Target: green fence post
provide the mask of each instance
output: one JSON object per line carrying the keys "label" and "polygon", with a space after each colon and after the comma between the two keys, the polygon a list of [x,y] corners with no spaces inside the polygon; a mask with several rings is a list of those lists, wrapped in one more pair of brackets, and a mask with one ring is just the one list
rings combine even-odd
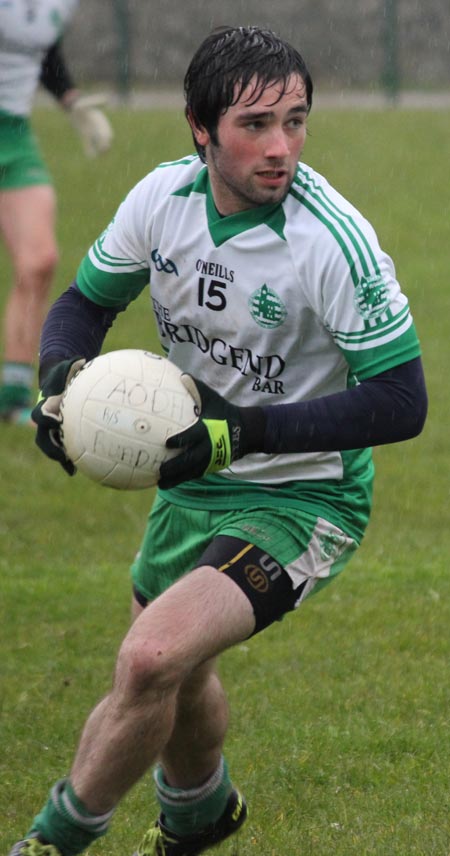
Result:
{"label": "green fence post", "polygon": [[388,99],[394,103],[397,99],[400,89],[399,39],[398,0],[382,0],[383,10],[383,46],[384,62],[382,74],[382,84]]}
{"label": "green fence post", "polygon": [[128,98],[130,91],[130,76],[131,72],[130,65],[130,22],[128,4],[127,0],[114,0],[115,15],[118,38],[117,59],[117,84],[119,93],[124,99]]}

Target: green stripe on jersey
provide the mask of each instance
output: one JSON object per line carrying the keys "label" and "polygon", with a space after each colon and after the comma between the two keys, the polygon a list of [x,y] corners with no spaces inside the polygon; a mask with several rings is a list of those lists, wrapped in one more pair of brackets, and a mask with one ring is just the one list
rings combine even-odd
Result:
{"label": "green stripe on jersey", "polygon": [[178,165],[190,165],[194,161],[198,159],[198,155],[194,154],[187,156],[174,161],[164,162],[157,165],[156,169],[162,169]]}
{"label": "green stripe on jersey", "polygon": [[336,342],[344,348],[347,344],[348,349],[354,349],[358,348],[365,343],[369,343],[376,340],[379,341],[382,337],[393,333],[403,326],[405,326],[405,330],[412,325],[412,317],[409,310],[409,305],[406,305],[397,315],[387,314],[385,321],[382,317],[370,322],[366,321],[364,330],[351,332],[337,331],[333,331],[333,337]]}
{"label": "green stripe on jersey", "polygon": [[126,272],[128,273],[119,273],[108,270],[101,270],[94,265],[88,256],[85,256],[78,269],[76,277],[77,284],[81,292],[88,298],[97,304],[106,308],[111,308],[130,303],[137,298],[149,282],[149,269]]}
{"label": "green stripe on jersey", "polygon": [[111,267],[122,267],[144,268],[148,270],[148,264],[146,260],[140,260],[138,261],[128,258],[113,256],[105,251],[103,248],[104,235],[103,238],[97,239],[91,249],[93,254],[101,264]]}
{"label": "green stripe on jersey", "polygon": [[363,276],[380,275],[379,267],[368,240],[352,216],[340,209],[326,193],[322,187],[315,182],[310,174],[304,169],[299,167],[290,190],[290,194],[309,210],[325,225],[338,242],[349,265],[352,278],[355,286],[359,283],[361,276],[355,269],[355,259],[352,253],[352,248],[356,251]]}
{"label": "green stripe on jersey", "polygon": [[344,346],[340,348],[351,368],[360,381],[390,369],[405,362],[412,360],[421,355],[421,349],[414,325],[412,322],[404,334],[395,338],[385,344],[379,344],[374,347],[368,347],[358,350],[346,350]]}

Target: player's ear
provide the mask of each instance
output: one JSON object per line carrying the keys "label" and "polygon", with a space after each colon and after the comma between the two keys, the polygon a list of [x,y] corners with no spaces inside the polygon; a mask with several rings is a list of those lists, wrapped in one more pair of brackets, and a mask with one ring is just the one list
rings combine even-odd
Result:
{"label": "player's ear", "polygon": [[186,117],[192,131],[195,140],[200,147],[205,147],[210,141],[210,136],[208,132],[196,119],[190,109],[187,109],[186,113]]}

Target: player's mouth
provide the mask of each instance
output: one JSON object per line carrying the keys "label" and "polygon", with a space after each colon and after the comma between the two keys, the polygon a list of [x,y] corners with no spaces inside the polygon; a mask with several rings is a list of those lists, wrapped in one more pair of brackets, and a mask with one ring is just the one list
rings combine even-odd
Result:
{"label": "player's mouth", "polygon": [[260,181],[266,185],[276,187],[284,185],[286,181],[288,175],[287,170],[283,169],[268,169],[266,170],[261,170],[256,173]]}

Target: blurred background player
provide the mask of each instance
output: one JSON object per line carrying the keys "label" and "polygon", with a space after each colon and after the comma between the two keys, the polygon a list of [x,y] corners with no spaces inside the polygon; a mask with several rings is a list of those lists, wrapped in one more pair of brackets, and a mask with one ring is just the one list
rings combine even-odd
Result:
{"label": "blurred background player", "polygon": [[34,96],[40,83],[52,94],[67,114],[80,136],[86,156],[92,157],[107,150],[111,144],[113,134],[109,121],[98,108],[103,99],[96,96],[84,96],[79,93],[64,62],[59,41],[78,4],[77,0],[42,0],[38,3],[11,0],[0,5],[0,233],[13,265],[13,285],[6,304],[3,325],[3,362],[0,378],[0,420],[17,423],[29,421],[31,398],[40,332],[58,255],[55,233],[56,199],[50,176],[44,163],[29,121]]}

